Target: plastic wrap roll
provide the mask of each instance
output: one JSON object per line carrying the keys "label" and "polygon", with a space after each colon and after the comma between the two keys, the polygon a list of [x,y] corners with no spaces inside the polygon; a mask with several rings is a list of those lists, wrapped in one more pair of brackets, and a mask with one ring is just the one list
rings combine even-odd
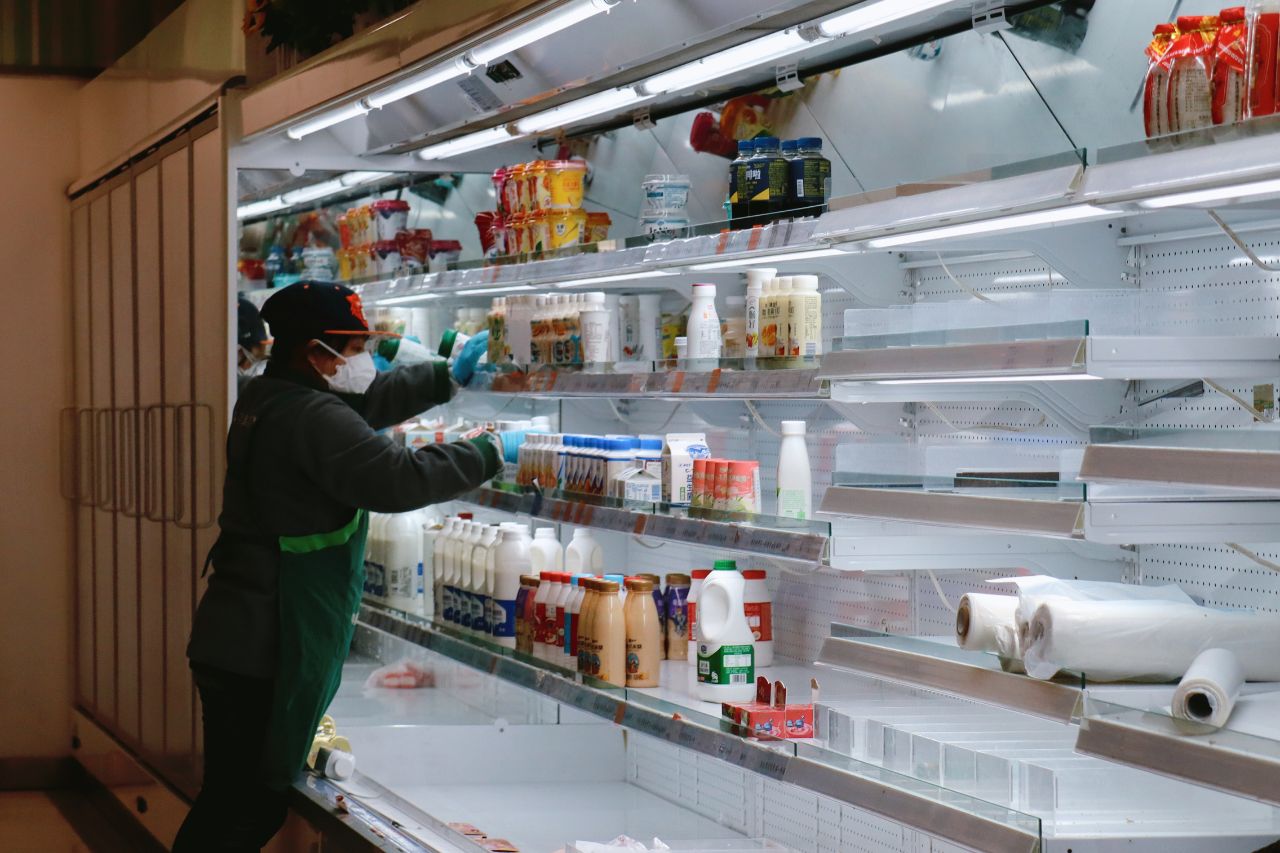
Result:
{"label": "plastic wrap roll", "polygon": [[1040,603],[1029,623],[1028,644],[1022,651],[1027,673],[1037,678],[1052,678],[1060,669],[1084,674],[1088,680],[1097,682],[1127,680],[1166,682],[1181,678],[1203,650],[1219,648],[1233,652],[1247,681],[1280,681],[1280,617],[1237,611],[1225,611],[1174,602],[1154,601],[1079,601],[1052,599]]}
{"label": "plastic wrap roll", "polygon": [[1223,648],[1212,648],[1199,653],[1175,690],[1172,705],[1173,716],[1217,727],[1223,726],[1229,717],[1245,680],[1245,674],[1235,654]]}
{"label": "plastic wrap roll", "polygon": [[969,593],[961,596],[956,617],[956,635],[959,646],[968,650],[999,651],[997,634],[1000,628],[1014,628],[1018,600],[1017,596]]}

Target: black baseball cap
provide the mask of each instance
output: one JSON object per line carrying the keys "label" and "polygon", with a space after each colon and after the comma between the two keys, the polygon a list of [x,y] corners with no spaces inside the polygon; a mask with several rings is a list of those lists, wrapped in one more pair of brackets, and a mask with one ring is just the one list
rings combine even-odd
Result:
{"label": "black baseball cap", "polygon": [[261,316],[270,326],[275,339],[294,346],[316,338],[333,335],[386,336],[399,337],[393,333],[371,330],[365,316],[359,295],[347,287],[329,282],[303,281],[285,287],[270,297],[263,306]]}
{"label": "black baseball cap", "polygon": [[242,296],[238,296],[238,343],[247,349],[269,342],[269,337],[257,307],[250,301]]}

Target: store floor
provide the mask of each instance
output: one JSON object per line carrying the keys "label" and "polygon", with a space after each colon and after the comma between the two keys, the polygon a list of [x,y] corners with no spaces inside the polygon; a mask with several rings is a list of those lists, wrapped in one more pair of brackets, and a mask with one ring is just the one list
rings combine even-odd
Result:
{"label": "store floor", "polygon": [[161,849],[146,838],[119,824],[119,818],[107,812],[88,795],[75,790],[64,789],[48,791],[0,792],[0,850],[9,853],[131,853]]}

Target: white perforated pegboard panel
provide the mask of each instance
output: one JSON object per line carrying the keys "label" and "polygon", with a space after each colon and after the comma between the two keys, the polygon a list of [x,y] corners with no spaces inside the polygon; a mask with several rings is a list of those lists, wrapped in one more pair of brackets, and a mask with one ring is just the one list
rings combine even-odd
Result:
{"label": "white perforated pegboard panel", "polygon": [[823,642],[830,634],[830,625],[835,622],[873,630],[896,633],[911,633],[914,628],[912,608],[912,580],[908,574],[876,573],[845,573],[823,570],[807,573],[784,572],[774,594],[775,650],[777,654],[804,661],[816,660]]}
{"label": "white perforated pegboard panel", "polygon": [[[1252,608],[1269,612],[1280,612],[1280,574],[1261,566],[1225,545],[1201,546],[1153,546],[1142,546],[1139,556],[1139,569],[1143,583],[1155,585],[1175,583],[1208,606]],[[1280,563],[1280,545],[1251,544],[1249,548],[1268,560]]]}
{"label": "white perforated pegboard panel", "polygon": [[[917,302],[975,298],[963,288],[986,294],[1044,291],[1054,287],[1067,286],[1066,280],[1038,258],[1029,256],[1010,260],[957,263],[947,263],[951,276],[939,265],[911,269],[909,279]],[[964,286],[958,287],[952,276]]]}

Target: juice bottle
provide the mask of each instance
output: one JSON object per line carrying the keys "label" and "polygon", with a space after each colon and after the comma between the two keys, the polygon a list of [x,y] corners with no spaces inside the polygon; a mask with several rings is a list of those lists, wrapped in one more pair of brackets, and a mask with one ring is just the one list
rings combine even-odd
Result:
{"label": "juice bottle", "polygon": [[626,586],[629,594],[624,607],[626,657],[625,662],[625,682],[628,687],[658,687],[661,655],[661,632],[660,621],[653,597],[654,583],[648,579],[633,577],[626,580]]}
{"label": "juice bottle", "polygon": [[[593,658],[598,668],[593,674],[598,679],[621,687],[626,686],[626,627],[619,585],[616,581],[602,580],[597,582],[600,593],[600,599],[593,615],[592,630],[594,651]],[[646,593],[645,600],[651,599]]]}

